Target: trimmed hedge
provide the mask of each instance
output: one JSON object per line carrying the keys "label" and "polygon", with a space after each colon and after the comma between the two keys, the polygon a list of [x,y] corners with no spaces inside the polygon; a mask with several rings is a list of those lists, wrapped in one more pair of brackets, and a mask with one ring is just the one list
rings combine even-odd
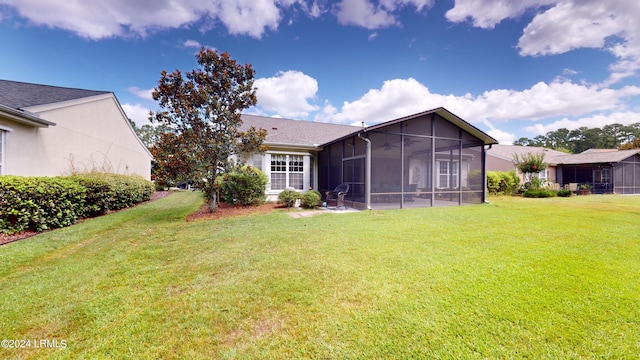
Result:
{"label": "trimmed hedge", "polygon": [[0,179],[0,230],[10,234],[30,229],[37,231],[45,230],[50,228],[67,226],[75,222],[83,210],[86,197],[86,188],[70,180],[59,178],[35,177],[3,176]]}
{"label": "trimmed hedge", "polygon": [[542,189],[540,190],[527,190],[523,193],[523,197],[534,198],[543,198],[554,197],[558,195],[558,191],[552,190],[546,190]]}
{"label": "trimmed hedge", "polygon": [[113,174],[91,173],[64,177],[38,177],[0,176],[0,231],[10,234],[27,230],[33,230],[38,231],[71,225],[80,218],[103,214],[110,210],[116,210],[149,200],[155,189],[153,183],[137,176],[129,176]]}
{"label": "trimmed hedge", "polygon": [[96,173],[69,176],[65,178],[73,181],[83,186],[87,189],[87,194],[86,203],[82,215],[84,217],[101,215],[111,210],[117,210],[134,205],[141,202],[149,200],[151,196],[155,191],[155,187],[152,183],[141,177],[107,173]]}

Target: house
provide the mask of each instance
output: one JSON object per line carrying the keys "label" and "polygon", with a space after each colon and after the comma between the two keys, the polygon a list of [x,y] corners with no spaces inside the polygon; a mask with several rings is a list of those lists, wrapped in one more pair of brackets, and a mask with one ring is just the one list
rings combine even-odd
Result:
{"label": "house", "polygon": [[[545,162],[550,163],[555,157],[567,155],[567,153],[542,147],[524,146],[510,145],[494,144],[487,152],[487,171],[516,171],[516,174],[524,181],[523,175],[517,170],[514,158],[515,156],[522,157],[529,153],[544,153]],[[555,166],[551,165],[537,175],[541,180],[550,181],[555,181],[556,175],[556,170]]]}
{"label": "house", "polygon": [[378,209],[454,205],[485,202],[485,167],[486,145],[496,144],[497,141],[444,108],[439,108],[367,127],[359,127],[242,115],[243,123],[241,131],[253,126],[267,129],[266,143],[270,149],[263,155],[255,154],[249,158],[249,163],[263,170],[269,178],[267,193],[269,199],[274,199],[280,191],[289,187],[300,191],[316,189],[323,193],[343,184],[350,185],[345,201],[348,206],[364,209]]}
{"label": "house", "polygon": [[47,176],[56,176],[78,171],[98,170],[126,174],[135,174],[150,178],[152,156],[136,135],[115,95],[111,92],[59,87],[4,80],[0,80],[0,175]]}
{"label": "house", "polygon": [[488,152],[487,161],[487,169],[494,171],[507,171],[516,169],[513,159],[514,154],[522,155],[529,152],[544,152],[548,168],[540,176],[552,183],[556,183],[563,187],[569,188],[571,184],[586,184],[591,187],[593,193],[602,194],[608,193],[625,194],[640,194],[640,149],[627,150],[607,149],[591,149],[578,154],[569,154],[543,148],[506,145],[493,145]]}

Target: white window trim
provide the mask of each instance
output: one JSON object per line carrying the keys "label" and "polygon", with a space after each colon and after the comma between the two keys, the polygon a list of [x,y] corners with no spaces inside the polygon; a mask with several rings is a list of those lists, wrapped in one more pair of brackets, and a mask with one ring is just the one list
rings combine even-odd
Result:
{"label": "white window trim", "polygon": [[6,155],[5,157],[6,151],[6,141],[7,137],[6,134],[11,130],[9,130],[4,127],[0,126],[0,175],[4,175],[6,166],[5,161]]}
{"label": "white window trim", "polygon": [[[451,176],[456,175],[457,177],[455,181],[457,186],[453,188],[455,189],[459,188],[460,184],[460,179],[461,177],[459,173],[460,171],[459,166],[459,162],[454,160],[453,161],[447,160],[437,160],[437,184],[436,188],[441,189],[448,189],[453,187],[450,186]],[[441,172],[440,167],[441,163],[446,163],[448,168],[448,172],[446,174]],[[442,186],[441,175],[447,175],[447,186]],[[451,169],[455,169],[456,174],[451,174]]]}
{"label": "white window trim", "polygon": [[276,194],[285,189],[272,189],[271,178],[271,159],[272,155],[286,155],[286,175],[285,188],[290,187],[289,170],[289,156],[293,155],[298,156],[302,156],[303,160],[303,185],[302,189],[295,189],[298,191],[304,191],[310,188],[310,169],[311,163],[310,159],[311,155],[309,153],[299,152],[273,151],[269,151],[264,156],[263,166],[268,179],[267,189],[267,193]]}

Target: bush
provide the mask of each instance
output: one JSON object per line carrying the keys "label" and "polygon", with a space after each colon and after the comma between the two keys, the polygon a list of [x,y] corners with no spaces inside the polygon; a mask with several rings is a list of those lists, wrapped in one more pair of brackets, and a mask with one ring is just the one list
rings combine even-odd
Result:
{"label": "bush", "polygon": [[288,208],[289,207],[293,206],[295,200],[300,199],[301,196],[297,191],[293,190],[286,189],[281,192],[278,196],[278,202],[281,203],[286,204]]}
{"label": "bush", "polygon": [[245,165],[233,167],[230,172],[219,175],[216,181],[216,186],[220,194],[221,199],[225,202],[230,204],[247,205],[260,205],[264,203],[265,199],[265,188],[268,180],[266,175],[262,171],[255,167]]}
{"label": "bush", "polygon": [[558,197],[571,197],[573,193],[571,190],[559,190],[557,194]]}
{"label": "bush", "polygon": [[301,203],[302,207],[308,209],[312,209],[316,208],[319,204],[321,199],[321,195],[318,191],[314,190],[310,190],[301,195]]}
{"label": "bush", "polygon": [[101,215],[110,210],[116,210],[131,206],[150,199],[151,196],[155,190],[155,185],[149,181],[141,177],[137,176],[93,172],[84,174],[65,177],[83,186],[87,189],[87,199],[82,216],[92,216]]}
{"label": "bush", "polygon": [[90,173],[88,174],[54,178],[50,177],[34,177],[4,176],[0,177],[0,230],[9,234],[29,230],[41,231],[51,228],[67,226],[75,222],[79,218],[103,214],[108,211],[130,206],[143,201],[149,200],[154,191],[154,184],[141,177],[100,173]]}
{"label": "bush", "polygon": [[558,191],[550,190],[543,190],[529,189],[531,190],[526,190],[523,194],[524,197],[533,198],[544,198],[553,197],[557,196]]}
{"label": "bush", "polygon": [[505,172],[491,171],[487,171],[487,189],[490,194],[496,195],[500,195],[511,194],[515,192],[518,187],[520,180],[514,171]]}
{"label": "bush", "polygon": [[0,181],[0,230],[10,234],[27,230],[41,231],[52,228],[66,226],[75,222],[83,211],[86,197],[86,188],[72,181],[60,178],[39,177],[1,176]]}
{"label": "bush", "polygon": [[86,201],[81,216],[87,217],[100,215],[106,213],[110,208],[112,193],[111,186],[106,177],[100,176],[92,176],[88,175],[74,175],[65,178],[86,187]]}

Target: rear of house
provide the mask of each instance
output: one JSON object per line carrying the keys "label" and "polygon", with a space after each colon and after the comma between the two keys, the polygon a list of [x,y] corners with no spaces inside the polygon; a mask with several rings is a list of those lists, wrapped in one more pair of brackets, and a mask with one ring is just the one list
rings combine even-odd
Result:
{"label": "rear of house", "polygon": [[342,184],[350,186],[344,200],[347,206],[364,209],[368,208],[377,209],[435,206],[480,203],[485,200],[485,146],[497,143],[497,141],[445,109],[440,108],[367,127],[358,127],[243,115],[243,129],[253,126],[266,129],[268,134],[265,144],[269,145],[269,151],[263,155],[250,156],[249,163],[265,171],[270,180],[266,191],[270,199],[275,199],[281,190],[289,187],[299,191],[317,189],[323,194]]}

